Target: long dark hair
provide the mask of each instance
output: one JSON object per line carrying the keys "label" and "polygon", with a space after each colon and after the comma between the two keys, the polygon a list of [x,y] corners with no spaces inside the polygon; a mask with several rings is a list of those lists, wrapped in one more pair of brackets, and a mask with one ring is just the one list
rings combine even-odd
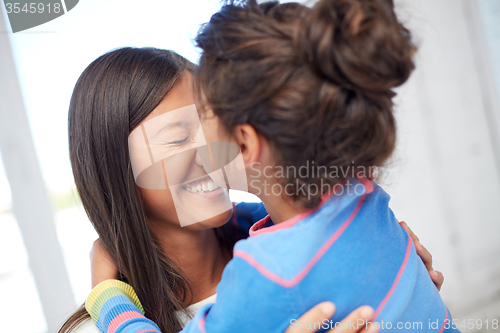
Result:
{"label": "long dark hair", "polygon": [[276,153],[278,165],[283,167],[294,166],[296,171],[312,165],[326,167],[307,177],[298,177],[294,174],[283,180],[294,188],[294,199],[306,208],[315,207],[320,201],[321,191],[305,193],[297,188],[324,189],[323,184],[334,185],[348,179],[341,173],[332,178],[329,170],[368,170],[372,167],[381,166],[393,152],[396,139],[396,128],[392,108],[393,88],[405,82],[414,68],[412,57],[415,51],[410,33],[398,20],[394,12],[392,0],[319,0],[312,9],[297,3],[280,4],[275,1],[258,5],[255,0],[242,1],[228,1],[199,32],[196,42],[203,52],[200,59],[198,83],[207,103],[230,133],[239,124],[249,124],[265,137]]}
{"label": "long dark hair", "polygon": [[[131,284],[136,291],[144,307],[146,316],[158,324],[163,332],[179,332],[182,327],[175,313],[184,310],[184,303],[188,297],[192,296],[188,282],[159,246],[148,226],[145,209],[132,174],[128,146],[128,134],[157,106],[175,84],[183,71],[193,69],[194,65],[174,52],[152,48],[121,48],[103,55],[91,63],[81,75],[74,89],[69,110],[69,146],[71,162],[76,185],[84,207],[89,218],[110,255],[117,264],[123,280]],[[70,332],[89,316],[82,306],[77,312],[68,319],[59,332],[63,333]]]}

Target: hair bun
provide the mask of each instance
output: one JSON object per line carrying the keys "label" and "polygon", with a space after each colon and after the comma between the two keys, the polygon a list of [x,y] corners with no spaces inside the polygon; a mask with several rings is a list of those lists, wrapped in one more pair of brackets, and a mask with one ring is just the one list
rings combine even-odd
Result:
{"label": "hair bun", "polygon": [[385,92],[405,82],[414,68],[412,57],[416,49],[411,40],[411,34],[398,20],[394,12],[392,0],[320,0],[300,24],[297,42],[299,52],[304,61],[310,64],[313,70],[326,79],[345,88],[368,93],[376,93]]}

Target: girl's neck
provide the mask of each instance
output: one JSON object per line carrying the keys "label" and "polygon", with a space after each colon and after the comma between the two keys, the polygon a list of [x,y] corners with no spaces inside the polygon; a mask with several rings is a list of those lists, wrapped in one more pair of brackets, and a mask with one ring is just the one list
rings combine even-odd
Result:
{"label": "girl's neck", "polygon": [[306,210],[305,208],[295,203],[291,197],[287,196],[271,195],[266,196],[259,196],[264,204],[269,215],[274,224],[278,224],[292,218],[296,215]]}
{"label": "girl's neck", "polygon": [[155,228],[154,232],[160,245],[169,258],[179,267],[190,285],[192,290],[192,299],[188,297],[186,306],[200,301],[215,294],[217,285],[220,281],[223,269],[231,258],[231,254],[221,248],[220,244],[213,229],[197,230],[195,231],[179,227],[167,227],[163,228]]}

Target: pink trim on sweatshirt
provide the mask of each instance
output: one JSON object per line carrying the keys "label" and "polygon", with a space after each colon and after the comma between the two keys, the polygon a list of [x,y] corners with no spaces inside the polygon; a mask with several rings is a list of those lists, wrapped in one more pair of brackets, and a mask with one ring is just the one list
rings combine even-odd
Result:
{"label": "pink trim on sweatshirt", "polygon": [[[312,268],[343,233],[354,219],[359,211],[366,196],[365,193],[359,200],[357,206],[346,221],[342,225],[319,250],[308,263],[296,276],[289,280],[286,280],[275,274],[270,271],[254,259],[252,256],[245,252],[240,250],[234,250],[233,256],[241,258],[246,261],[263,275],[272,281],[287,288],[291,288],[300,282],[309,272]],[[272,228],[270,227],[265,229]]]}
{"label": "pink trim on sweatshirt", "polygon": [[[251,237],[280,230],[291,227],[301,220],[309,216],[318,210],[322,206],[336,193],[334,192],[325,194],[321,197],[321,202],[316,208],[310,209],[298,214],[291,218],[282,222],[266,228],[263,228],[268,222],[271,219],[269,215],[252,225],[249,231],[249,236]],[[373,181],[363,177],[358,179],[362,184],[365,188],[365,195],[372,192],[374,190]]]}

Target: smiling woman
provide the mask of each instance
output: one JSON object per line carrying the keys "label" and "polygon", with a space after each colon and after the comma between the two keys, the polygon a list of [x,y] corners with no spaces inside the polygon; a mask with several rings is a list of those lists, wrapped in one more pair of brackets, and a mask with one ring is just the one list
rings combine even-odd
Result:
{"label": "smiling woman", "polygon": [[[179,266],[170,259],[161,244],[165,239],[151,230],[165,230],[167,236],[173,236],[168,233],[173,226],[175,213],[170,196],[166,195],[166,190],[156,194],[154,190],[145,190],[141,193],[133,177],[128,150],[128,138],[130,131],[139,125],[155,110],[160,114],[167,111],[164,104],[158,108],[168,92],[173,91],[169,97],[171,110],[192,104],[189,95],[173,89],[185,70],[189,71],[193,65],[183,58],[172,52],[150,48],[140,49],[124,48],[105,54],[93,62],[83,73],[75,86],[69,110],[69,140],[71,161],[78,191],[88,216],[114,261],[118,264],[121,276],[135,286],[148,316],[156,319],[165,332],[179,331],[181,325],[175,313],[183,310],[193,297],[188,281],[180,271]],[[70,331],[87,317],[82,307],[62,328],[61,332]],[[218,240],[214,231],[197,236],[215,244]],[[214,255],[212,262],[216,262]]]}

